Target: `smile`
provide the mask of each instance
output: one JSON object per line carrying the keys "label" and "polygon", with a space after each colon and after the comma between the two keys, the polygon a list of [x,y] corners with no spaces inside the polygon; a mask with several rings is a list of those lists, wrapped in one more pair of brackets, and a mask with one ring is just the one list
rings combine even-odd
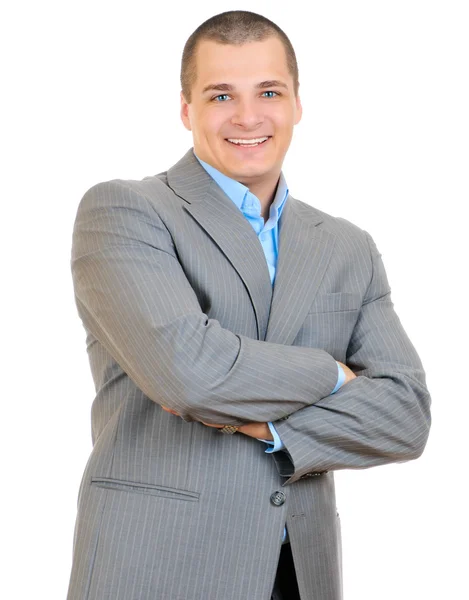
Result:
{"label": "smile", "polygon": [[259,146],[263,144],[270,139],[271,136],[266,136],[262,137],[249,139],[227,138],[226,141],[241,148],[253,148]]}

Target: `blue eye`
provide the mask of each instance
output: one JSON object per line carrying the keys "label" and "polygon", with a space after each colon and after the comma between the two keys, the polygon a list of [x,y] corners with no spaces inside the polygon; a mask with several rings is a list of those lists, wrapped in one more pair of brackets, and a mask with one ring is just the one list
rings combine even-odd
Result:
{"label": "blue eye", "polygon": [[[219,99],[222,98],[226,98],[230,97],[226,94],[222,94],[217,96],[213,100],[220,101]],[[224,101],[223,99],[222,102]]]}
{"label": "blue eye", "polygon": [[[278,93],[274,91],[267,91],[262,94],[271,94],[278,95]],[[273,98],[275,96],[268,96],[269,98]]]}

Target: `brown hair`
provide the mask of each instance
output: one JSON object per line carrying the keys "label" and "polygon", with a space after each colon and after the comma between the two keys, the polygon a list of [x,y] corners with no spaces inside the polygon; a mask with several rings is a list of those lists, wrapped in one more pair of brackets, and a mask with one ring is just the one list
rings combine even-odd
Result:
{"label": "brown hair", "polygon": [[213,41],[222,44],[242,45],[249,42],[262,41],[273,36],[278,37],[285,49],[288,69],[294,81],[294,92],[297,97],[299,85],[297,59],[292,45],[286,34],[274,23],[267,18],[253,12],[236,10],[224,12],[214,16],[202,23],[191,35],[185,44],[182,57],[180,78],[182,91],[187,102],[191,103],[191,90],[196,80],[195,58],[198,44],[203,40]]}

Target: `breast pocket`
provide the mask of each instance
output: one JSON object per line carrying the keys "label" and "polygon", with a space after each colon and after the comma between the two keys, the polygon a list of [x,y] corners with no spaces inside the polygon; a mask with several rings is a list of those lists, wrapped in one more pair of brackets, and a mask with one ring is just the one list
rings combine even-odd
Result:
{"label": "breast pocket", "polygon": [[362,301],[360,294],[344,292],[318,295],[306,316],[304,323],[294,343],[298,345],[319,348],[324,350],[330,354],[337,360],[344,362],[347,354],[347,350],[351,336],[359,315]]}
{"label": "breast pocket", "polygon": [[315,300],[309,312],[310,313],[339,312],[359,311],[361,306],[362,299],[361,294],[349,292],[339,292],[335,293],[330,293],[318,295]]}

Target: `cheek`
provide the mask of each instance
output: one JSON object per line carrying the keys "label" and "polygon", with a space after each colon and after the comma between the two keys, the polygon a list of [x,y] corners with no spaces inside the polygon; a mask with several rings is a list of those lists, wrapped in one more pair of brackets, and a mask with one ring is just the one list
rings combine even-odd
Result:
{"label": "cheek", "polygon": [[216,135],[219,133],[223,126],[229,119],[228,111],[218,110],[211,110],[213,111],[208,111],[202,115],[201,122],[201,128],[208,134]]}
{"label": "cheek", "polygon": [[269,116],[273,123],[276,129],[280,131],[289,131],[293,128],[294,124],[294,114],[289,111],[287,112],[280,110],[273,111]]}

